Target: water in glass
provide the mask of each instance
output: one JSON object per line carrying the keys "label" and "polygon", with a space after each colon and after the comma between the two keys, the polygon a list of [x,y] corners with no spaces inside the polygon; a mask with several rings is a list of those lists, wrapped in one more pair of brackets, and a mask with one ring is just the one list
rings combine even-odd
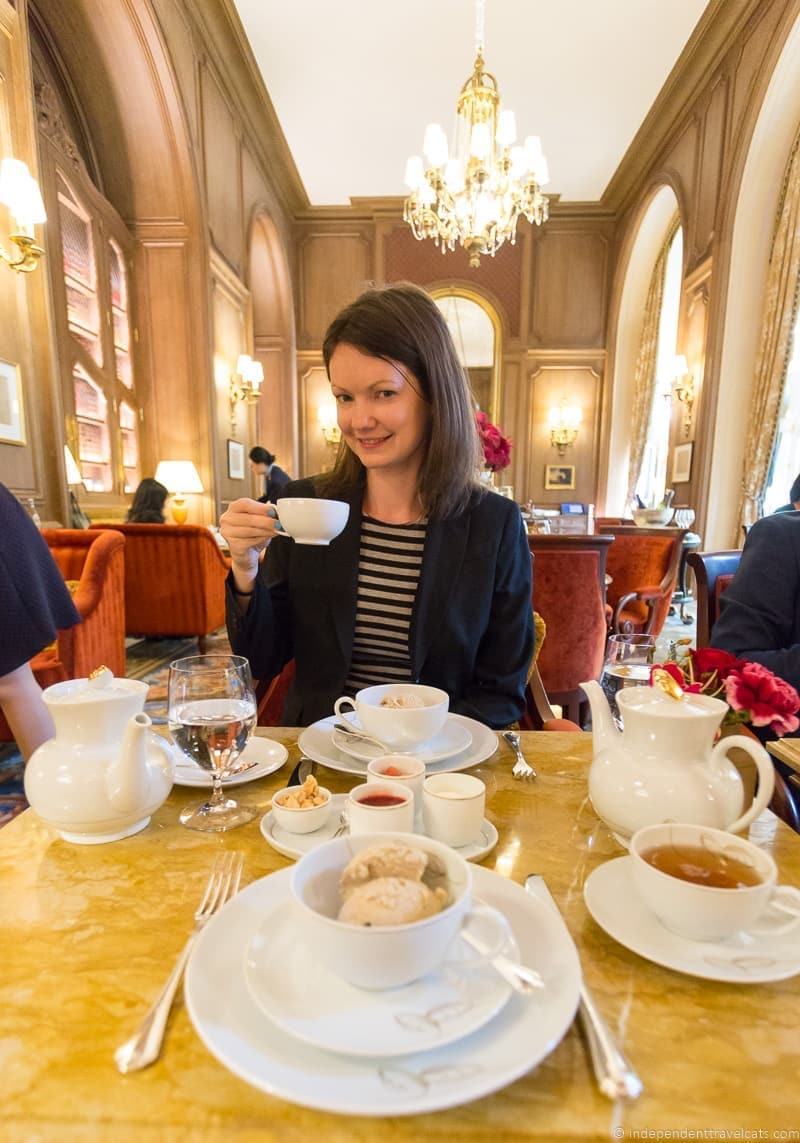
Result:
{"label": "water in glass", "polygon": [[613,635],[609,639],[601,680],[601,685],[608,701],[615,721],[618,725],[622,725],[616,700],[617,693],[625,687],[647,685],[650,677],[650,667],[654,661],[655,647],[655,640],[652,636],[631,634],[633,635]]}

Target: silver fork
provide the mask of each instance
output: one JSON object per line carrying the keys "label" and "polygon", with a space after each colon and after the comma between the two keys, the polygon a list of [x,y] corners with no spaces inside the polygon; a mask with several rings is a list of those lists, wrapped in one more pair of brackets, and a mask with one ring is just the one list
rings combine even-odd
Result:
{"label": "silver fork", "polygon": [[526,760],[523,755],[520,748],[520,739],[519,734],[511,731],[505,731],[502,736],[507,743],[511,746],[516,756],[516,760],[512,770],[512,777],[516,779],[531,780],[537,778],[537,771]]}
{"label": "silver fork", "polygon": [[333,839],[339,837],[345,834],[349,833],[349,820],[346,811],[342,811],[340,815],[339,823],[338,827],[333,835]]}
{"label": "silver fork", "polygon": [[206,922],[238,892],[243,866],[243,855],[237,851],[217,855],[201,901],[194,915],[195,925],[178,958],[160,994],[133,1036],[117,1048],[114,1057],[118,1070],[123,1074],[145,1068],[155,1061],[160,1055],[164,1034],[176,991],[195,940]]}

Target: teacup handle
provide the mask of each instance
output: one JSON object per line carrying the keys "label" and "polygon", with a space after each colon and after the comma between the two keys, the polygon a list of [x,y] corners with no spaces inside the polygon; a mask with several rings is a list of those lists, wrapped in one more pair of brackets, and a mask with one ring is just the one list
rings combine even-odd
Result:
{"label": "teacup handle", "polygon": [[788,914],[792,919],[781,925],[766,925],[760,926],[756,924],[749,926],[746,931],[753,934],[780,935],[794,929],[800,922],[800,890],[792,886],[778,884],[775,888],[766,908],[765,912],[773,910],[779,913]]}
{"label": "teacup handle", "polygon": [[334,706],[334,710],[335,714],[356,731],[360,731],[360,727],[356,726],[356,724],[341,711],[342,704],[349,704],[354,714],[356,709],[354,700],[348,696],[342,696],[335,701]]}
{"label": "teacup handle", "polygon": [[[484,953],[477,953],[466,962],[463,958],[444,960],[443,967],[455,968],[488,963],[501,954],[506,945],[513,936],[508,920],[499,910],[480,901],[476,900],[462,919],[461,929],[469,930],[473,922],[480,917],[493,932],[493,939]],[[481,945],[486,943],[481,936]]]}
{"label": "teacup handle", "polygon": [[711,764],[716,764],[721,757],[726,757],[731,748],[738,747],[750,755],[757,768],[759,779],[758,791],[750,808],[743,815],[724,827],[728,832],[739,833],[747,826],[765,809],[771,798],[774,788],[774,769],[770,758],[765,749],[756,741],[743,735],[737,735],[724,738],[712,749]]}

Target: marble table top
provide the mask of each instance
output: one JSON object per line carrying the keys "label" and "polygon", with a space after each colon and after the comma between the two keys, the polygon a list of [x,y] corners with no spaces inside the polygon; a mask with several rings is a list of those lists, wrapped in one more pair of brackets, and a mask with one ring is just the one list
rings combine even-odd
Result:
{"label": "marble table top", "polygon": [[[179,1003],[160,1060],[145,1072],[123,1077],[114,1069],[113,1049],[129,1035],[159,990],[187,934],[214,852],[236,848],[245,854],[245,882],[291,864],[265,844],[256,821],[223,835],[198,834],[179,826],[178,811],[200,791],[177,787],[143,833],[105,846],[66,844],[29,810],[0,831],[0,932],[3,938],[0,983],[0,1139],[77,1141],[280,1140],[432,1140],[447,1141],[640,1139],[695,1137],[685,1132],[755,1132],[739,1138],[791,1138],[780,1133],[800,1126],[800,977],[772,984],[731,985],[700,980],[659,967],[624,949],[595,925],[583,903],[582,885],[593,868],[622,852],[588,803],[586,777],[592,749],[589,734],[523,734],[523,749],[540,773],[534,784],[512,781],[510,749],[503,743],[494,758],[473,770],[487,782],[487,813],[499,830],[499,845],[483,864],[520,883],[532,872],[544,874],[580,950],[585,976],[600,1008],[641,1075],[646,1092],[636,1103],[615,1106],[598,1093],[575,1026],[536,1070],[496,1094],[450,1111],[390,1120],[351,1118],[305,1110],[264,1094],[232,1075],[205,1050]],[[800,838],[768,812],[754,824],[749,837],[774,854],[783,881],[800,884]],[[237,789],[236,796],[266,810],[272,792],[284,785],[298,756],[295,729],[261,731],[289,746],[290,759],[282,771]],[[321,769],[327,787],[344,792],[356,779]]]}

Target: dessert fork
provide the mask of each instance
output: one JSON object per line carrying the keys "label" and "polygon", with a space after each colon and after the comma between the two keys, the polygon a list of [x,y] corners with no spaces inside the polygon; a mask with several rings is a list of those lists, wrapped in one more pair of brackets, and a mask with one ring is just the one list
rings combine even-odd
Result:
{"label": "dessert fork", "polygon": [[516,760],[512,770],[512,777],[516,779],[530,780],[537,778],[537,771],[526,760],[523,755],[520,748],[520,739],[519,734],[511,731],[505,731],[502,736],[507,743],[511,746],[516,756]]}
{"label": "dessert fork", "polygon": [[244,857],[236,851],[217,855],[201,901],[194,915],[195,925],[178,958],[159,996],[132,1037],[116,1049],[114,1058],[118,1069],[123,1074],[145,1068],[155,1061],[160,1054],[167,1022],[176,991],[195,940],[206,922],[238,892]]}

